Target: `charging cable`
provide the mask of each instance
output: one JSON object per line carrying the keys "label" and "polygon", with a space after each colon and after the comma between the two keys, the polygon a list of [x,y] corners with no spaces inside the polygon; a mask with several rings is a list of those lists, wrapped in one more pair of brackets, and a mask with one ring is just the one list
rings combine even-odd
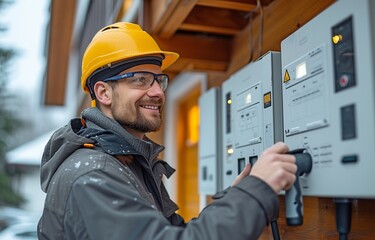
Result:
{"label": "charging cable", "polygon": [[341,198],[334,198],[334,200],[336,207],[336,227],[339,234],[339,240],[346,240],[348,239],[348,235],[351,229],[351,223],[352,205],[352,201],[351,199]]}

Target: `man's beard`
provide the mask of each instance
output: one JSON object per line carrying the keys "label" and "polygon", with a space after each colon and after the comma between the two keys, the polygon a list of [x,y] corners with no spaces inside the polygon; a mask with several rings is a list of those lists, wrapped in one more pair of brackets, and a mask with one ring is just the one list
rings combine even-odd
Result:
{"label": "man's beard", "polygon": [[137,108],[137,117],[136,121],[132,122],[128,122],[122,121],[117,120],[125,129],[128,128],[135,130],[142,133],[154,132],[159,130],[161,126],[162,122],[161,114],[159,118],[160,119],[154,121],[150,121],[143,116],[139,111]]}
{"label": "man's beard", "polygon": [[160,109],[160,114],[158,118],[154,117],[151,121],[146,118],[140,111],[140,103],[136,104],[136,116],[135,120],[131,122],[129,121],[119,119],[115,119],[116,121],[120,123],[120,125],[126,129],[130,129],[143,133],[153,132],[157,131],[161,128],[162,120],[162,114],[161,116],[162,111]]}

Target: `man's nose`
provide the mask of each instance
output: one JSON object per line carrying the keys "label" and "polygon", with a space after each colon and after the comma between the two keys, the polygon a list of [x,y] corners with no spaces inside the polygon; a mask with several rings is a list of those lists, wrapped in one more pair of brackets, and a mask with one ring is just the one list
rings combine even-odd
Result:
{"label": "man's nose", "polygon": [[147,94],[150,96],[163,96],[164,94],[164,92],[161,88],[158,82],[156,81],[154,81],[154,82],[150,88],[148,90]]}

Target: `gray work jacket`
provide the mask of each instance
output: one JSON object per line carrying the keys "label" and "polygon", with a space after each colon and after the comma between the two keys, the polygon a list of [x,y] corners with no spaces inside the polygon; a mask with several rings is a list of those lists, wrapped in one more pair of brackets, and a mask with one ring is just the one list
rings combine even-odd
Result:
{"label": "gray work jacket", "polygon": [[[179,209],[169,197],[161,180],[163,174],[169,177],[172,171],[162,160],[150,159],[130,145],[114,132],[108,131],[98,128],[98,132],[92,131],[85,132],[80,119],[74,119],[66,126],[56,131],[47,145],[43,156],[41,174],[42,189],[47,193],[43,214],[38,225],[38,239],[75,239],[84,240],[88,239],[97,240],[109,239],[113,240],[122,239],[136,240],[145,239],[200,239],[225,240],[257,239],[266,225],[277,217],[279,209],[278,197],[270,187],[261,180],[255,177],[248,176],[237,185],[225,191],[222,197],[206,207],[198,217],[185,224],[180,216],[174,212]],[[115,151],[123,156],[132,155],[136,165],[129,164],[120,161],[116,157]],[[113,141],[107,142],[108,138],[117,142],[117,148],[112,146]]]}

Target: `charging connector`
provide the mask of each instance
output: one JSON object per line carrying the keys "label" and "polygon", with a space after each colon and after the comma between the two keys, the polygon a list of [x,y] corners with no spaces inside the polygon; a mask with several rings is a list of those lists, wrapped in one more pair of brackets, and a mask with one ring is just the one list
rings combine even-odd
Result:
{"label": "charging connector", "polygon": [[286,220],[287,225],[292,226],[299,226],[303,224],[303,206],[302,191],[299,182],[299,176],[300,176],[306,173],[310,173],[313,164],[311,155],[304,150],[306,149],[296,149],[288,153],[293,154],[296,159],[297,170],[296,175],[296,180],[294,184],[291,188],[286,191],[285,198]]}

